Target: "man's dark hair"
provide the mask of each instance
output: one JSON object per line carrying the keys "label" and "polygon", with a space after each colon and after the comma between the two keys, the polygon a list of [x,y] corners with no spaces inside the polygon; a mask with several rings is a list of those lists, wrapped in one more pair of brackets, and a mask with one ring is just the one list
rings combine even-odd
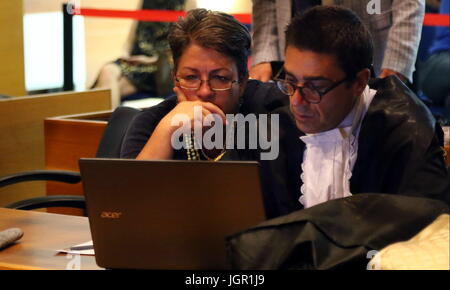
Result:
{"label": "man's dark hair", "polygon": [[286,29],[286,46],[293,46],[300,50],[309,50],[318,53],[330,54],[335,55],[338,63],[347,76],[353,78],[360,71],[365,68],[371,68],[373,59],[373,43],[370,33],[355,13],[348,9],[335,6],[317,6],[301,14],[296,15]]}
{"label": "man's dark hair", "polygon": [[221,12],[211,11],[204,9],[195,9],[188,11],[186,18],[180,18],[171,28],[168,39],[173,55],[175,69],[177,68],[178,62],[185,50],[190,44],[194,43],[202,47],[212,49],[220,53],[230,57],[236,62],[239,78],[241,80],[248,75],[247,63],[251,45],[251,37],[246,27],[235,19],[233,16]]}

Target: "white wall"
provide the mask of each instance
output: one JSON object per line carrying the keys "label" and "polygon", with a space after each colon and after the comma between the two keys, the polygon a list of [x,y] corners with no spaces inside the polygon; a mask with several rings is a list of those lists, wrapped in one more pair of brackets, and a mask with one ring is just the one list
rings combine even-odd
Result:
{"label": "white wall", "polygon": [[[61,9],[62,3],[69,2],[62,0],[23,0],[24,6],[24,39],[26,86],[27,90],[33,90],[62,87],[63,81],[63,71],[62,14]],[[125,43],[134,20],[126,19],[91,17],[76,17],[74,19],[74,79],[76,90],[83,90],[92,85],[101,67],[106,63],[114,60],[122,55]],[[187,9],[199,7],[231,13],[251,13],[251,0],[187,0]],[[140,0],[71,0],[85,8],[136,10],[139,6]]]}

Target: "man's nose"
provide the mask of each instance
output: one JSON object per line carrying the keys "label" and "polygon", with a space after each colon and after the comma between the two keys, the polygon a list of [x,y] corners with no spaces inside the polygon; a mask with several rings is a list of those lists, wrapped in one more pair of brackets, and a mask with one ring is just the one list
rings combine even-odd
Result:
{"label": "man's nose", "polygon": [[298,88],[297,88],[294,93],[294,94],[290,96],[290,101],[291,105],[296,106],[303,105],[307,105],[308,103],[303,96],[300,89]]}

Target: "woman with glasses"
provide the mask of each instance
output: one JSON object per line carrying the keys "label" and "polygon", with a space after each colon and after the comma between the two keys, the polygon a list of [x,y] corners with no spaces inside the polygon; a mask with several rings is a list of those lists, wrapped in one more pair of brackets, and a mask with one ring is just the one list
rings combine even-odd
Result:
{"label": "woman with glasses", "polygon": [[[185,132],[181,137],[184,147],[175,149],[173,137],[188,122],[193,129],[197,123],[202,124],[207,116],[215,116],[215,122],[226,128],[226,114],[263,114],[288,103],[288,98],[276,89],[273,84],[264,84],[254,80],[248,81],[247,61],[251,44],[251,37],[246,27],[227,14],[200,9],[188,11],[187,16],[176,23],[172,28],[168,37],[173,57],[174,65],[173,75],[175,96],[167,99],[158,105],[144,110],[133,121],[126,135],[120,155],[125,158],[150,159],[178,159],[199,160],[246,159],[245,151],[227,150],[226,145],[207,149],[193,135]],[[204,134],[207,128],[203,127],[200,131]],[[224,134],[229,134],[224,128]],[[184,122],[180,122],[180,116]]]}

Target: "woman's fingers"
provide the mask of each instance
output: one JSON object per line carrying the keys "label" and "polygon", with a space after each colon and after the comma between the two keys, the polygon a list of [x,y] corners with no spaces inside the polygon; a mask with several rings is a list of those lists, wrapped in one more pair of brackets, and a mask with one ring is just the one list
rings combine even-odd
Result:
{"label": "woman's fingers", "polygon": [[178,103],[180,103],[188,100],[187,99],[187,98],[184,93],[179,87],[175,86],[173,89],[174,93],[176,94]]}
{"label": "woman's fingers", "polygon": [[201,107],[202,114],[206,109],[207,114],[217,114],[222,120],[225,125],[226,121],[226,117],[224,111],[216,105],[210,102],[205,102],[197,100],[195,101],[189,101],[184,93],[180,88],[175,86],[173,89],[174,92],[177,96],[178,106],[173,110],[176,110],[176,113],[184,113],[194,118],[195,108],[197,106]]}
{"label": "woman's fingers", "polygon": [[201,102],[201,104],[205,110],[206,109],[209,113],[213,114],[217,114],[222,120],[225,125],[226,121],[226,116],[224,112],[219,107],[212,103],[208,102]]}

